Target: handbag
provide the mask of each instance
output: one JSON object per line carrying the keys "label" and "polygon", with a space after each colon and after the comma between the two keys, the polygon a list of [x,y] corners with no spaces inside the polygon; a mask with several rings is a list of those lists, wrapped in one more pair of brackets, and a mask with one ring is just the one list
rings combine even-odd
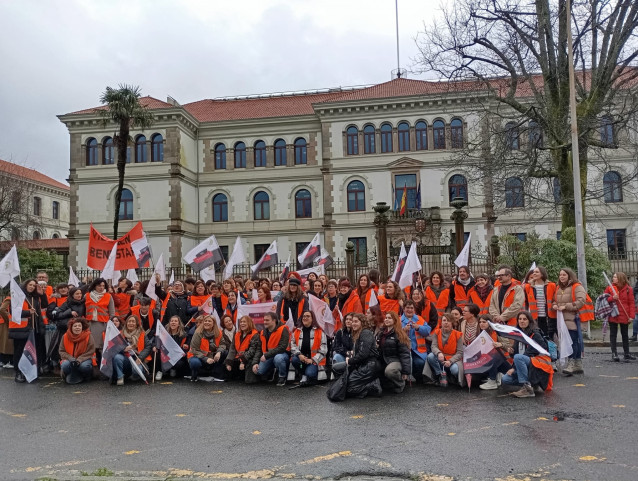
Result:
{"label": "handbag", "polygon": [[334,381],[332,383],[328,389],[326,394],[328,399],[332,402],[340,402],[345,400],[347,391],[348,383],[348,366],[346,366],[345,370],[341,376]]}

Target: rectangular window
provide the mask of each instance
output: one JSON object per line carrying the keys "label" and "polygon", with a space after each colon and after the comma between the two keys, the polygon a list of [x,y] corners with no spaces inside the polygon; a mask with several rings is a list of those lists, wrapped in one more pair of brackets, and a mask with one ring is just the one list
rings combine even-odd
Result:
{"label": "rectangular window", "polygon": [[407,188],[407,208],[416,208],[417,204],[416,200],[417,188],[417,178],[416,174],[406,174],[402,175],[395,175],[395,208],[400,209],[404,188]]}
{"label": "rectangular window", "polygon": [[363,266],[367,265],[367,237],[349,237],[347,241],[353,242],[354,246],[354,260],[356,266]]}
{"label": "rectangular window", "polygon": [[255,244],[254,247],[254,252],[255,258],[254,256],[255,263],[259,261],[259,260],[267,250],[269,248],[270,244]]}
{"label": "rectangular window", "polygon": [[264,147],[255,147],[254,153],[255,157],[255,167],[266,167],[266,148]]}
{"label": "rectangular window", "polygon": [[626,259],[626,229],[607,229],[607,242],[609,258],[612,259]]}
{"label": "rectangular window", "polygon": [[127,152],[126,163],[131,163],[131,146],[127,147]]}
{"label": "rectangular window", "polygon": [[375,138],[375,132],[374,128],[370,127],[365,129],[364,130],[364,150],[365,154],[372,154],[376,153]]}
{"label": "rectangular window", "polygon": [[559,240],[561,239],[562,232],[560,231],[556,231],[556,239]]}
{"label": "rectangular window", "polygon": [[33,215],[38,216],[42,215],[41,214],[41,199],[38,197],[34,197],[33,208]]}
{"label": "rectangular window", "polygon": [[55,201],[53,201],[52,206],[52,218],[57,220],[58,218],[59,220],[59,206],[60,206],[59,202]]}
{"label": "rectangular window", "polygon": [[527,234],[525,233],[517,233],[513,235],[519,240],[525,243]]}

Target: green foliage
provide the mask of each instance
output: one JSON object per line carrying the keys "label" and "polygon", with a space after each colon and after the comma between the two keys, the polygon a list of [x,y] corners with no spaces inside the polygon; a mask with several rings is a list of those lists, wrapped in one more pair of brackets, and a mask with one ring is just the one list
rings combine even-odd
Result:
{"label": "green foliage", "polygon": [[[512,266],[516,278],[523,280],[533,262],[546,268],[550,280],[556,282],[561,268],[568,267],[577,272],[577,261],[574,228],[567,228],[562,234],[560,240],[552,239],[542,239],[535,233],[528,235],[527,240],[524,242],[511,235],[505,235],[500,237],[501,254],[498,259],[498,263]],[[585,258],[587,270],[587,276],[588,292],[593,299],[602,293],[607,284],[603,276],[603,271],[611,272],[611,265],[606,255],[592,246],[586,238],[585,253]]]}
{"label": "green foliage", "polygon": [[85,471],[81,471],[81,475],[84,476],[105,477],[109,477],[114,475],[114,472],[108,469],[103,467],[104,468],[99,468],[93,472],[89,473]]}
{"label": "green foliage", "polygon": [[64,266],[61,257],[51,251],[41,250],[33,250],[18,248],[18,255],[21,271],[21,278],[23,281],[28,278],[35,277],[36,273],[40,270],[46,271],[49,276],[49,284],[54,286],[59,283],[68,281],[68,271]]}

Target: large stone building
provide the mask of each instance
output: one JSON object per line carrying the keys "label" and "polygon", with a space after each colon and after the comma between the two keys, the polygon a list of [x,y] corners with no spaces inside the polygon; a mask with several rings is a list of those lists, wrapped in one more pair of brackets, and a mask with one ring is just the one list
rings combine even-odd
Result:
{"label": "large stone building", "polygon": [[[439,243],[439,235],[452,229],[450,198],[460,196],[468,200],[465,232],[485,247],[492,235],[508,232],[523,237],[534,230],[543,236],[556,236],[560,230],[560,212],[537,219],[530,215],[523,188],[515,177],[493,188],[503,195],[495,196],[498,219],[483,195],[484,184],[471,181],[461,166],[450,163],[451,156],[479,131],[477,109],[488,93],[463,85],[398,78],[372,87],[197,101],[183,105],[170,98],[165,102],[146,96],[141,102],[153,111],[155,123],[149,130],[132,132],[123,198],[120,208],[120,233],[141,219],[156,255],[163,251],[173,265],[181,264],[182,255],[213,232],[226,252],[238,234],[243,237],[250,261],[257,259],[274,238],[278,241],[280,259],[300,251],[316,232],[322,232],[322,243],[334,257],[342,257],[346,242],[353,241],[360,259],[377,248],[373,206],[380,201],[394,206],[406,190],[409,208],[417,208],[419,200],[425,209],[431,243]],[[70,132],[70,264],[85,265],[90,223],[106,235],[110,235],[117,176],[112,136],[115,126],[104,127],[94,108],[58,116]],[[636,230],[636,198],[622,189],[636,159],[628,156],[615,159],[605,173],[604,198],[592,204],[599,210],[589,229],[613,249],[636,248],[629,235]],[[409,239],[413,233],[411,224],[391,221],[390,240]],[[607,210],[607,204],[622,202],[623,210]],[[603,184],[603,178],[593,173],[590,182]]]}

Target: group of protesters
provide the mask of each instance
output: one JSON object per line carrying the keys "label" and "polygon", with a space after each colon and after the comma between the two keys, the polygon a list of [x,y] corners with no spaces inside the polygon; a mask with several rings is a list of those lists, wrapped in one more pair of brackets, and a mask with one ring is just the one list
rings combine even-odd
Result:
{"label": "group of protesters", "polygon": [[[46,271],[20,285],[25,297],[21,312],[12,312],[10,295],[0,306],[0,362],[15,369],[15,382],[26,382],[19,365],[29,339],[34,338],[38,375],[53,372],[70,384],[101,377],[117,385],[139,379],[188,378],[194,383],[204,379],[247,382],[271,382],[277,386],[306,387],[327,379],[347,376],[347,395],[353,397],[377,396],[385,392],[401,393],[408,382],[446,387],[450,384],[477,385],[484,390],[500,389],[501,384],[516,386],[514,397],[530,397],[552,388],[552,378],[558,367],[549,354],[550,345],[558,343],[561,327],[565,328],[573,350],[561,372],[565,375],[583,374],[581,323],[594,320],[594,305],[571,268],[561,269],[556,283],[549,280],[545,267],[536,266],[520,281],[514,278],[510,266],[501,266],[494,276],[484,273],[473,276],[465,265],[453,277],[437,271],[414,276],[414,284],[403,289],[393,279],[381,279],[376,269],[355,279],[333,279],[313,273],[302,279],[294,270],[283,279],[229,277],[220,283],[189,277],[164,286],[159,277],[135,283],[124,277],[115,286],[101,277],[76,287],[65,284],[49,287]],[[620,329],[625,361],[635,360],[628,347],[628,325],[635,317],[635,301],[625,273],[614,273],[606,298],[614,313],[610,318],[612,359],[617,362],[616,335]],[[483,373],[464,373],[464,350],[485,332],[499,358]],[[174,362],[168,362],[158,339],[158,322],[181,352]],[[108,376],[102,374],[111,340],[106,325],[115,327],[124,347],[108,359]],[[271,303],[257,326],[250,315],[239,316],[240,306]],[[525,336],[519,340],[503,335],[497,326],[512,326]],[[317,301],[332,314],[333,324],[328,327],[316,309]],[[55,326],[55,334],[46,340],[47,326]]]}

